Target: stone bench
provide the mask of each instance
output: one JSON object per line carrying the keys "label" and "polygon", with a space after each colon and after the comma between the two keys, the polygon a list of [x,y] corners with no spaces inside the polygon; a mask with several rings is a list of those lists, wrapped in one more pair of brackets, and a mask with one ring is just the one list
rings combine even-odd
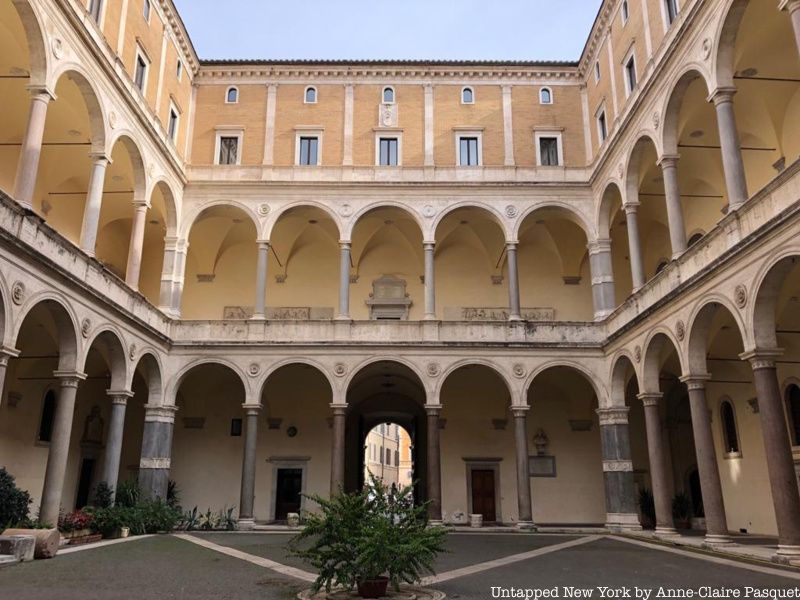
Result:
{"label": "stone bench", "polygon": [[0,535],[0,555],[13,557],[18,561],[25,562],[34,560],[35,544],[35,537],[32,535]]}

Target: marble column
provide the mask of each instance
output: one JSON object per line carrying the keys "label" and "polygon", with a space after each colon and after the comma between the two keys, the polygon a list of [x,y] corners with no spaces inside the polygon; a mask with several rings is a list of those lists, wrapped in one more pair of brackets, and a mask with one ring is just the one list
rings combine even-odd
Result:
{"label": "marble column", "polygon": [[800,496],[797,477],[794,467],[791,448],[775,363],[776,358],[783,353],[779,350],[757,350],[745,353],[741,357],[750,362],[753,372],[765,453],[778,533],[778,557],[793,558],[800,556]]}
{"label": "marble column", "polygon": [[54,95],[44,87],[29,87],[31,98],[27,125],[22,143],[18,160],[14,188],[14,199],[27,209],[32,210],[32,202],[36,184],[48,106],[50,101],[54,99]]}
{"label": "marble column", "polygon": [[610,239],[599,239],[591,242],[588,245],[594,313],[595,320],[602,320],[613,312],[616,307],[615,287]]}
{"label": "marble column", "polygon": [[427,485],[428,507],[428,518],[433,523],[440,523],[442,519],[441,494],[440,435],[440,417],[441,405],[425,404],[427,416]]}
{"label": "marble column", "polygon": [[517,487],[518,515],[518,528],[527,529],[534,528],[530,485],[529,462],[529,452],[527,430],[527,417],[530,406],[512,406],[511,411],[514,418],[514,426],[516,461]]}
{"label": "marble column", "polygon": [[434,265],[435,243],[424,243],[425,268],[424,279],[425,305],[425,311],[424,320],[436,320],[435,307],[435,276]]}
{"label": "marble column", "polygon": [[268,258],[270,245],[268,241],[258,241],[258,248],[257,272],[256,291],[253,319],[264,319],[266,316],[266,295],[268,272]]}
{"label": "marble column", "polygon": [[103,196],[104,182],[106,169],[110,161],[109,157],[102,153],[94,153],[90,155],[92,159],[92,168],[89,181],[89,186],[84,211],[80,242],[81,249],[89,255],[94,256]]}
{"label": "marble column", "polygon": [[138,290],[142,259],[145,228],[148,206],[145,202],[136,202],[134,205],[134,214],[126,271],[126,284],[134,290]]}
{"label": "marble column", "polygon": [[344,490],[345,478],[345,447],[346,425],[346,414],[347,408],[346,404],[330,404],[333,411],[332,436],[331,467],[331,480],[330,487],[332,496]]}
{"label": "marble column", "polygon": [[624,204],[624,208],[626,216],[627,229],[629,245],[629,257],[631,268],[633,287],[634,292],[643,286],[645,282],[642,254],[638,221],[638,202],[629,202]]}
{"label": "marble column", "polygon": [[185,277],[186,261],[188,253],[189,244],[188,240],[179,240],[177,244],[175,258],[175,270],[173,276],[171,298],[171,311],[173,316],[179,317],[181,313],[182,294],[184,286]]}
{"label": "marble column", "polygon": [[706,521],[706,543],[713,545],[730,543],[722,490],[711,425],[710,413],[706,398],[705,383],[710,377],[707,373],[682,376],[681,380],[687,385],[689,398],[695,450]]}
{"label": "marble column", "polygon": [[60,382],[60,388],[56,404],[42,494],[42,498],[39,516],[41,521],[56,526],[60,510],[69,451],[77,390],[79,383],[86,378],[85,374],[73,371],[57,371],[53,374]]}
{"label": "marble column", "polygon": [[0,346],[0,407],[2,404],[2,400],[4,397],[4,384],[8,363],[10,359],[19,356],[19,351],[12,348]]}
{"label": "marble column", "polygon": [[111,401],[111,413],[104,454],[102,481],[108,485],[113,495],[116,490],[118,480],[124,429],[126,408],[128,399],[134,395],[129,391],[109,391],[106,392]]}
{"label": "marble column", "polygon": [[798,52],[800,52],[800,0],[784,0],[781,5],[781,9],[785,10],[789,13],[792,24],[795,39]]}
{"label": "marble column", "polygon": [[662,397],[662,393],[642,393],[638,395],[644,406],[651,479],[656,515],[656,534],[665,535],[676,534],[672,513],[672,500],[669,493],[670,487],[666,459],[666,448],[664,440],[659,407]]}
{"label": "marble column", "polygon": [[162,271],[160,283],[159,300],[159,309],[167,313],[172,313],[172,300],[174,280],[174,273],[177,255],[178,242],[178,238],[169,236],[164,238],[164,251],[162,265]]}
{"label": "marble column", "polygon": [[345,320],[350,320],[349,305],[350,269],[350,256],[351,246],[350,242],[346,242],[340,241],[340,278],[339,301],[339,313],[336,319]]}
{"label": "marble column", "polygon": [[610,407],[598,409],[603,463],[606,508],[607,512],[606,527],[613,531],[641,529],[638,513],[638,504],[634,479],[630,443],[628,417],[629,407]]}
{"label": "marble column", "polygon": [[239,530],[251,530],[255,523],[254,517],[256,460],[258,425],[258,417],[262,408],[260,404],[243,404],[245,416],[245,431],[241,485],[240,503],[238,520]]}
{"label": "marble column", "polygon": [[509,302],[509,320],[514,321],[521,320],[520,296],[519,287],[517,257],[517,243],[506,243],[508,266],[508,280]]}
{"label": "marble column", "polygon": [[729,208],[734,209],[743,204],[748,198],[747,185],[738,131],[734,112],[733,97],[736,92],[736,88],[719,88],[713,94],[711,98],[716,108],[717,122],[720,140],[722,159],[729,204]]}
{"label": "marble column", "polygon": [[144,497],[152,499],[159,498],[166,500],[170,473],[172,444],[175,414],[178,410],[176,406],[160,406],[147,404],[145,408],[145,419],[139,469],[139,486]]}
{"label": "marble column", "polygon": [[664,155],[660,161],[663,178],[666,201],[666,206],[672,253],[672,259],[676,258],[687,249],[687,244],[683,213],[678,183],[677,170],[677,164],[679,157],[674,155]]}

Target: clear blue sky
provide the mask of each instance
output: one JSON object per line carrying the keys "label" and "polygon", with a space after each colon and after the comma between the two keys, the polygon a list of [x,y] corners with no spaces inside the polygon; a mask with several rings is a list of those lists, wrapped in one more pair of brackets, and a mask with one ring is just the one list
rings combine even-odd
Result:
{"label": "clear blue sky", "polygon": [[578,60],[601,0],[219,0],[174,0],[186,25],[199,56],[205,59],[336,59],[499,59],[522,60]]}

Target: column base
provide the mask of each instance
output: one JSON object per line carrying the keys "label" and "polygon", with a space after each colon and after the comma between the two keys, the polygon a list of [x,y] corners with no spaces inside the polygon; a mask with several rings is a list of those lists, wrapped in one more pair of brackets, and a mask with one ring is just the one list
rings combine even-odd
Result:
{"label": "column base", "polygon": [[642,527],[637,513],[607,513],[605,527],[612,531],[641,531]]}
{"label": "column base", "polygon": [[680,535],[674,527],[669,527],[657,526],[655,530],[655,536],[658,537],[668,538],[675,537],[680,537]]}
{"label": "column base", "polygon": [[538,528],[533,521],[519,521],[516,525],[516,529],[523,531],[534,532],[538,530]]}
{"label": "column base", "polygon": [[508,321],[511,322],[517,322],[522,321],[522,319],[520,315],[511,315],[508,317]]}
{"label": "column base", "polygon": [[790,564],[790,562],[795,563],[800,560],[800,545],[785,545],[779,544],[777,552],[772,557],[773,562],[784,564]]}
{"label": "column base", "polygon": [[725,534],[710,534],[706,533],[704,540],[704,546],[712,549],[718,546],[728,545],[733,543],[732,539],[729,535]]}
{"label": "column base", "polygon": [[429,519],[428,524],[430,526],[443,526],[444,524],[443,520],[441,519]]}
{"label": "column base", "polygon": [[258,321],[262,321],[266,320],[266,318],[265,314],[262,314],[256,313],[251,316],[250,320]]}
{"label": "column base", "polygon": [[241,531],[253,531],[255,524],[254,518],[239,518],[237,521],[237,529]]}

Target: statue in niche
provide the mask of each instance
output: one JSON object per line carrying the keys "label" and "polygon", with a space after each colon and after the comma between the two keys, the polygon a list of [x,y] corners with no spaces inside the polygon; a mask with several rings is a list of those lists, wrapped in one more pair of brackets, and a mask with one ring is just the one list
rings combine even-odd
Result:
{"label": "statue in niche", "polygon": [[546,454],[547,447],[549,443],[549,439],[543,429],[539,428],[536,433],[533,439],[534,446],[536,447],[537,455],[542,456]]}
{"label": "statue in niche", "polygon": [[102,440],[104,428],[104,421],[101,415],[101,410],[98,405],[94,405],[91,409],[89,414],[85,420],[83,434],[81,440],[82,443],[98,444],[102,444]]}

